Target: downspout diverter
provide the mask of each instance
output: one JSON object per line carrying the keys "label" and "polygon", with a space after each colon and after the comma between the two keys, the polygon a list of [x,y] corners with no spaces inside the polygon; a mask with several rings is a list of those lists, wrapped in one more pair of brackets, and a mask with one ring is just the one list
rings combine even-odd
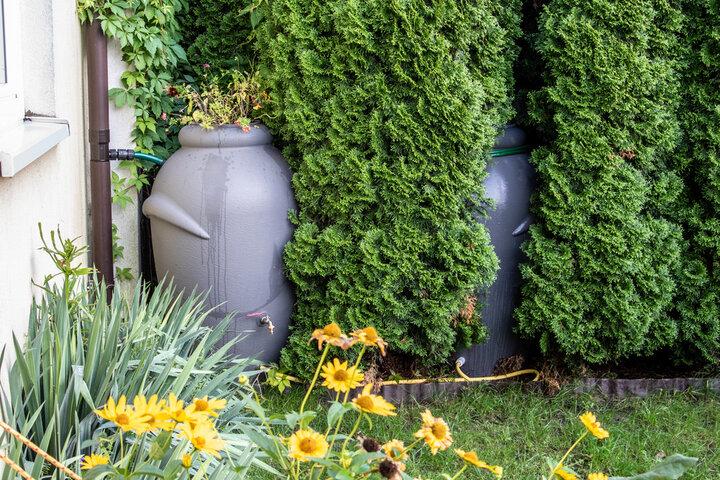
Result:
{"label": "downspout diverter", "polygon": [[90,149],[90,198],[92,238],[91,244],[92,262],[97,270],[98,279],[105,282],[108,288],[108,298],[110,297],[114,283],[114,269],[112,251],[112,224],[110,166],[108,154],[110,132],[109,128],[107,40],[102,31],[99,21],[95,20],[84,27],[85,42],[87,61],[88,91],[88,107],[89,115],[88,134]]}

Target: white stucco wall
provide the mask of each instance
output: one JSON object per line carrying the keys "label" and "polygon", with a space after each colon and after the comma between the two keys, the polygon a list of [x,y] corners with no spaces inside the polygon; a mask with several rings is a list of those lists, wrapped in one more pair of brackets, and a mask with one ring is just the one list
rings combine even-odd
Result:
{"label": "white stucco wall", "polygon": [[32,286],[31,279],[38,282],[53,269],[46,255],[37,250],[41,245],[37,229],[38,221],[48,230],[58,227],[66,237],[81,237],[80,241],[87,242],[87,224],[85,158],[85,129],[82,54],[80,27],[75,15],[75,0],[35,0],[22,2],[22,39],[25,106],[26,110],[69,120],[71,135],[50,151],[11,178],[0,178],[0,346],[8,344],[14,331],[18,336],[24,336],[32,296],[39,293],[37,288]]}
{"label": "white stucco wall", "polygon": [[[116,267],[130,268],[134,278],[139,278],[139,210],[137,194],[132,189],[129,193],[134,202],[121,209],[118,205],[113,205],[113,221],[118,228],[120,244],[124,246],[123,258],[117,262]],[[117,109],[112,101],[110,107],[110,147],[121,149],[135,149],[131,139],[131,134],[134,124],[134,113],[132,109],[125,107]],[[128,67],[122,60],[118,44],[112,40],[108,46],[108,79],[110,88],[121,86],[120,77]],[[134,282],[115,282],[122,291],[128,292],[134,288]],[[112,169],[124,178],[129,173],[118,168],[119,162],[112,162]]]}

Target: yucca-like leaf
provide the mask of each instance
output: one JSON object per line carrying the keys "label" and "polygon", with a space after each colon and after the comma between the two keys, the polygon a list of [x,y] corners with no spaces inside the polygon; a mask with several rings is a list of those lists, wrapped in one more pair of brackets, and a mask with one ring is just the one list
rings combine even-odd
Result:
{"label": "yucca-like leaf", "polygon": [[[252,463],[263,463],[255,456],[255,448],[240,430],[240,424],[258,424],[256,419],[249,417],[236,380],[240,373],[252,374],[250,360],[233,359],[228,352],[234,341],[222,345],[223,332],[232,318],[226,318],[214,330],[203,325],[209,312],[204,303],[205,297],[195,292],[183,296],[169,284],[162,284],[152,291],[138,283],[129,299],[116,292],[107,304],[105,287],[96,283],[83,283],[70,299],[60,290],[47,286],[45,296],[32,305],[26,340],[13,338],[14,362],[10,368],[7,385],[3,387],[0,405],[4,419],[56,458],[76,462],[106,432],[92,410],[105,404],[109,396],[126,395],[130,401],[138,394],[165,396],[171,392],[188,401],[197,396],[221,396],[228,399],[227,411],[218,420],[218,427],[226,437],[234,478]],[[50,468],[16,443],[6,439],[7,454],[36,477],[53,473]],[[229,467],[211,459],[203,469],[214,478],[225,478],[214,470],[230,474]],[[9,480],[13,475],[6,469],[0,479]]]}

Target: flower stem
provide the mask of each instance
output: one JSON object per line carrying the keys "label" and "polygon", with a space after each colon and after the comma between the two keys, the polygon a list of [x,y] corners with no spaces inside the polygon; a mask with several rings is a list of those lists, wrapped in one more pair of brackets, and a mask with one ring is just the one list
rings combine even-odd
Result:
{"label": "flower stem", "polygon": [[300,407],[299,413],[302,414],[304,410],[304,408],[315,385],[325,359],[329,350],[330,344],[327,342],[324,350],[319,361],[312,380],[305,395]]}
{"label": "flower stem", "polygon": [[587,430],[578,438],[572,446],[568,449],[560,460],[550,473],[548,480],[552,480],[552,478],[556,476],[556,472],[567,458],[570,454],[581,442],[588,434]]}
{"label": "flower stem", "polygon": [[360,413],[351,431],[348,435],[343,444],[340,451],[340,456],[344,452],[348,442],[354,435],[359,427],[359,426],[364,415],[364,412],[360,412]]}
{"label": "flower stem", "polygon": [[468,465],[466,464],[449,480],[455,480],[467,469]]}

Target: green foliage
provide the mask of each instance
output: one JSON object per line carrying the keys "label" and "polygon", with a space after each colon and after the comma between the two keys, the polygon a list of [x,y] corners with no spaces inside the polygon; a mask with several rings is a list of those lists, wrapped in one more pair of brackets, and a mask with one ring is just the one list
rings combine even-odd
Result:
{"label": "green foliage", "polygon": [[196,123],[207,129],[225,125],[234,125],[242,127],[244,131],[249,131],[251,122],[261,117],[266,103],[269,99],[268,93],[261,88],[258,73],[244,74],[237,71],[231,71],[216,77],[207,77],[197,88],[192,85],[178,86],[179,94],[186,105],[180,117],[180,124],[184,125]]}
{"label": "green foliage", "polygon": [[162,147],[168,140],[164,127],[166,123],[162,118],[163,113],[169,114],[173,109],[173,100],[166,94],[173,77],[173,73],[178,64],[187,60],[185,52],[178,42],[181,35],[176,17],[180,11],[187,8],[187,0],[78,0],[77,7],[79,17],[82,22],[99,21],[106,36],[117,41],[121,49],[122,59],[130,68],[121,75],[121,87],[111,89],[109,95],[117,107],[127,106],[135,111],[135,126],[132,132],[132,138],[137,147],[146,153],[167,154]]}
{"label": "green foliage", "polygon": [[[192,294],[183,300],[171,285],[161,285],[151,293],[138,283],[131,298],[125,299],[116,291],[110,304],[105,303],[106,293],[104,286],[91,284],[73,273],[69,282],[58,285],[45,284],[46,295],[31,307],[26,340],[13,337],[14,361],[2,389],[1,413],[7,422],[53,456],[75,462],[88,447],[102,443],[105,434],[93,412],[112,395],[117,399],[122,393],[130,398],[139,393],[157,393],[163,396],[170,392],[186,400],[205,395],[226,397],[229,403],[218,424],[228,436],[228,453],[238,467],[246,467],[255,460],[246,438],[239,433],[241,425],[254,421],[244,413],[245,399],[237,380],[239,373],[250,375],[248,360],[233,359],[229,352],[233,342],[223,344],[223,337],[230,318],[226,318],[214,329],[203,325],[208,312],[203,309],[203,298]],[[8,455],[37,479],[47,466],[32,452],[14,442],[6,446]],[[54,259],[63,251],[62,258],[71,258],[66,241],[59,237],[63,246],[60,250],[50,244],[50,252]],[[5,469],[0,476],[3,480],[13,478],[11,469]],[[218,464],[214,461],[208,468],[214,469]],[[86,273],[73,267],[77,274]],[[74,286],[69,296],[68,285]]]}
{"label": "green foliage", "polygon": [[254,28],[262,18],[263,8],[259,8],[265,0],[197,0],[190,3],[188,12],[183,14],[180,20],[183,32],[183,43],[188,55],[188,63],[195,73],[201,73],[203,65],[207,64],[216,73],[226,70],[251,71],[256,54],[255,47]]}
{"label": "green foliage", "polygon": [[[168,116],[176,109],[176,102],[166,94],[178,66],[187,60],[185,52],[179,43],[181,33],[177,19],[180,12],[187,9],[187,0],[77,0],[77,13],[81,22],[86,23],[97,20],[106,36],[116,41],[120,47],[123,60],[129,67],[121,76],[121,87],[110,89],[109,95],[116,107],[128,107],[135,112],[135,124],[131,135],[137,150],[166,157],[177,148],[176,131],[169,125]],[[112,172],[112,202],[123,208],[133,202],[130,192],[133,188],[138,191],[150,182],[144,170],[153,166],[136,159],[122,161],[119,166],[128,172],[127,177]],[[116,267],[117,280],[132,280],[131,269]],[[114,238],[114,248],[120,247],[117,233]]]}
{"label": "green foliage", "polygon": [[629,477],[610,477],[610,480],[676,480],[682,477],[685,473],[693,468],[698,462],[698,458],[687,457],[679,454],[675,454],[663,460],[646,473],[636,475]]}
{"label": "green foliage", "polygon": [[664,215],[681,194],[682,182],[669,166],[671,154],[679,139],[679,126],[676,114],[679,98],[676,68],[677,35],[683,22],[680,12],[665,0],[640,0],[633,2],[618,0],[553,0],[546,5],[540,17],[536,48],[545,64],[544,87],[531,96],[531,117],[544,133],[549,146],[536,150],[531,158],[538,171],[539,185],[535,208],[538,219],[525,250],[530,261],[521,268],[524,277],[523,300],[516,312],[522,334],[540,341],[543,351],[559,351],[572,358],[581,358],[591,362],[606,362],[649,353],[673,343],[678,335],[678,324],[667,314],[675,293],[674,275],[679,266],[681,229]]}
{"label": "green foliage", "polygon": [[457,344],[474,340],[482,325],[455,321],[474,289],[491,284],[497,264],[486,229],[472,217],[481,205],[485,160],[498,130],[510,117],[511,66],[515,55],[514,38],[518,21],[518,2],[469,1],[444,0],[430,3],[424,1],[336,0],[317,2],[306,0],[279,0],[271,2],[259,35],[263,77],[270,85],[274,121],[269,122],[286,146],[284,152],[294,172],[293,185],[300,210],[291,219],[298,227],[285,253],[288,274],[298,292],[289,347],[283,351],[283,364],[299,375],[308,375],[315,360],[307,339],[312,329],[334,320],[349,330],[373,324],[393,348],[416,357],[428,366],[444,363]]}
{"label": "green foliage", "polygon": [[720,120],[720,6],[716,1],[698,0],[685,0],[683,9],[687,18],[685,31],[686,63],[683,73],[684,97],[681,119],[686,136],[683,147],[677,157],[687,188],[686,196],[675,211],[686,230],[687,248],[683,253],[683,263],[678,280],[677,313],[679,317],[679,339],[684,361],[699,357],[711,363],[720,361],[720,213],[720,138],[718,131]]}

